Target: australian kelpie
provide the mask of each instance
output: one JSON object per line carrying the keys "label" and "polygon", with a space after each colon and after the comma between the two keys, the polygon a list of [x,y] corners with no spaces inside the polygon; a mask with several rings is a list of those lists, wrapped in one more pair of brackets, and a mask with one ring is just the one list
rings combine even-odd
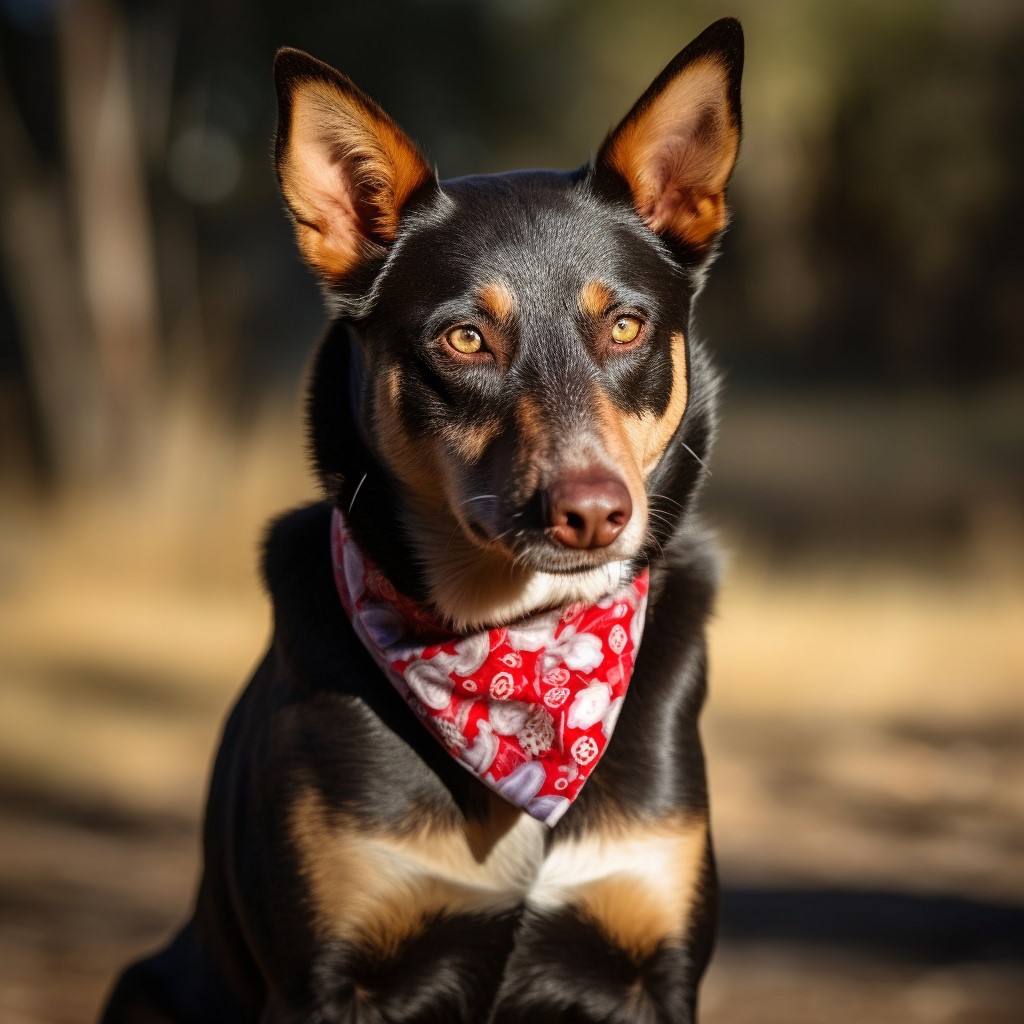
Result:
{"label": "australian kelpie", "polygon": [[341,73],[295,49],[277,53],[277,174],[303,256],[320,277],[332,320],[311,374],[308,411],[312,451],[326,501],[284,516],[270,528],[263,566],[276,617],[272,647],[229,718],[214,769],[204,833],[204,872],[192,918],[167,949],[124,973],[105,1012],[107,1022],[434,1024],[643,1024],[691,1022],[716,923],[716,890],[698,719],[705,692],[704,625],[715,589],[715,553],[691,514],[714,432],[715,373],[692,325],[693,306],[727,218],[725,192],[738,150],[743,39],[738,21],[717,21],[673,59],[585,167],[568,173],[533,171],[440,181],[418,150],[378,106]]}

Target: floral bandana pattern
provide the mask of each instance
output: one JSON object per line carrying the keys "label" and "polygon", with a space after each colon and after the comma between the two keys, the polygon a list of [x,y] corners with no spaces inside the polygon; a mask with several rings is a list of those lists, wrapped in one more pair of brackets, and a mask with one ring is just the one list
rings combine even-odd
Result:
{"label": "floral bandana pattern", "polygon": [[425,726],[460,763],[503,797],[552,827],[566,811],[604,753],[626,694],[643,630],[649,580],[646,569],[627,585],[590,606],[582,603],[533,615],[509,625],[461,635],[452,632],[431,610],[397,592],[388,579],[362,554],[348,532],[340,511],[333,511],[331,545],[335,580],[341,601],[361,641]]}

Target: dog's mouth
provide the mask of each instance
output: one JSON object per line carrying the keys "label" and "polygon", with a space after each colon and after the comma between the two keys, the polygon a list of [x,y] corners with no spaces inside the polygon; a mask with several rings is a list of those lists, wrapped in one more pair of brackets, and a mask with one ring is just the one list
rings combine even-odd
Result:
{"label": "dog's mouth", "polygon": [[476,519],[468,519],[464,525],[472,540],[485,550],[503,554],[509,562],[520,568],[551,575],[570,576],[582,574],[631,557],[633,553],[624,551],[617,544],[590,550],[576,550],[567,547],[552,536],[550,530],[512,526],[503,531],[493,532]]}

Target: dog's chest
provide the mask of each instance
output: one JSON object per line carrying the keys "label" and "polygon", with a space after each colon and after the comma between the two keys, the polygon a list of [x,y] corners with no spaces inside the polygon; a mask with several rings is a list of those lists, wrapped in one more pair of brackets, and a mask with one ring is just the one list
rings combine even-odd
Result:
{"label": "dog's chest", "polygon": [[291,837],[318,929],[325,935],[349,939],[372,932],[386,945],[415,930],[418,922],[437,914],[488,913],[513,908],[523,902],[536,882],[544,861],[548,826],[515,809],[464,827],[427,826],[402,834],[371,830],[330,813],[316,789],[309,789],[296,801],[291,822]]}
{"label": "dog's chest", "polygon": [[423,881],[432,880],[454,891],[465,890],[476,898],[499,905],[520,903],[529,894],[542,869],[549,830],[544,824],[524,813],[517,812],[509,827],[503,827],[511,816],[505,815],[505,821],[490,819],[479,825],[422,838],[416,844],[404,843],[400,859],[401,868]]}
{"label": "dog's chest", "polygon": [[622,922],[644,922],[657,935],[673,934],[694,904],[706,852],[706,820],[700,815],[622,827],[550,843],[548,826],[509,806],[478,823],[457,827],[426,827],[402,835],[362,829],[326,813],[316,791],[310,789],[298,803],[293,823],[293,838],[319,934],[393,949],[422,928],[423,922],[440,916],[502,913],[523,905],[548,913],[571,904],[599,920],[608,916],[616,933],[625,933]]}

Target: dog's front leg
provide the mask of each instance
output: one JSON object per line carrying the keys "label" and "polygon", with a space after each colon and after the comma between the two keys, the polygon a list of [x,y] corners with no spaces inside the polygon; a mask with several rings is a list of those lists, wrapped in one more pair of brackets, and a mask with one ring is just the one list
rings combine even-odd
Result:
{"label": "dog's front leg", "polygon": [[314,953],[311,971],[301,993],[271,995],[259,1024],[480,1024],[487,1016],[511,942],[516,915],[508,913],[500,915],[444,915],[420,922],[413,934],[403,935],[394,948],[384,949],[374,945],[372,935],[357,945],[345,940],[327,943]]}
{"label": "dog's front leg", "polygon": [[712,946],[717,895],[706,814],[690,812],[653,821],[608,824],[554,844],[535,887],[511,955],[491,1024],[668,1024],[688,1024],[695,1019],[697,987]]}
{"label": "dog's front leg", "polygon": [[490,1012],[512,944],[526,882],[517,882],[522,869],[513,853],[536,849],[538,861],[543,846],[539,823],[529,819],[523,840],[513,828],[505,838],[509,852],[497,841],[486,857],[475,845],[475,832],[453,817],[399,826],[359,819],[315,784],[297,786],[291,797],[288,850],[279,858],[289,864],[290,880],[278,882],[278,892],[296,894],[290,899],[280,897],[275,906],[284,912],[272,928],[273,942],[262,957],[276,974],[268,985],[270,1003],[260,1024],[480,1024]]}

